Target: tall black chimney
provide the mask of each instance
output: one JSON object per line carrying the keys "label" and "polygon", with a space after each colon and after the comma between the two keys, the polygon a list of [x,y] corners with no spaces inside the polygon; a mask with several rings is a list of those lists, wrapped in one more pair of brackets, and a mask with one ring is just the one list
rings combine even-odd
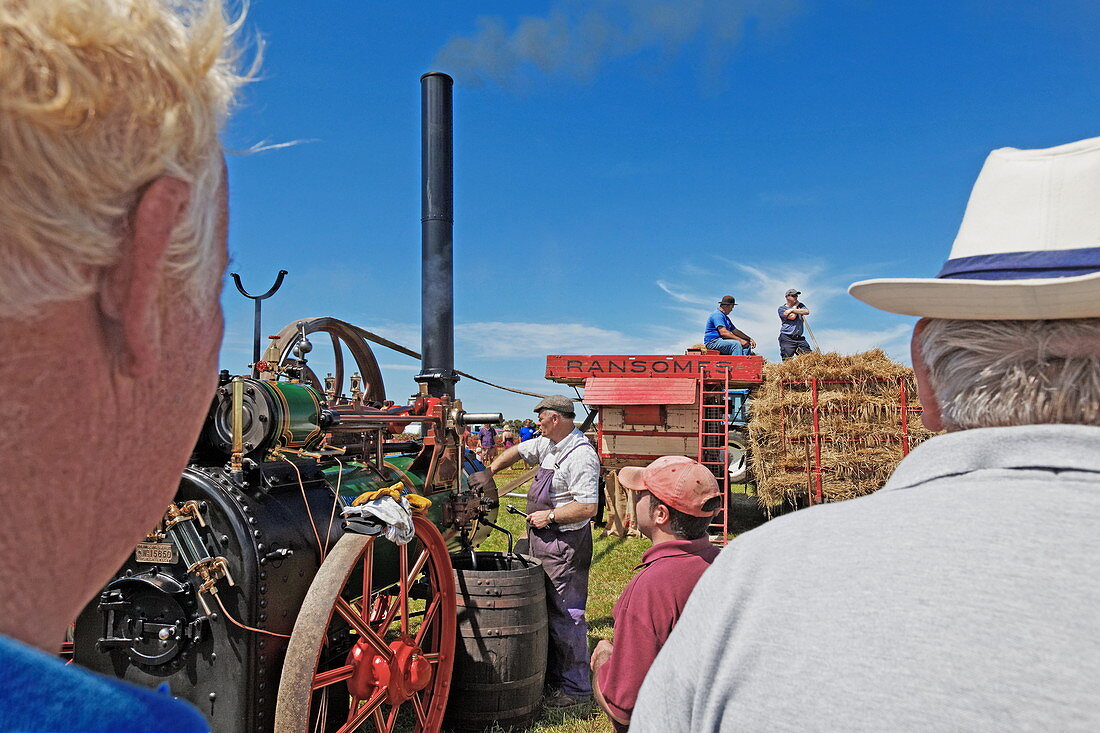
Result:
{"label": "tall black chimney", "polygon": [[427,384],[431,396],[454,395],[454,384],[459,379],[454,370],[453,245],[453,151],[452,78],[444,73],[434,72],[421,76],[422,127],[422,370],[414,379]]}

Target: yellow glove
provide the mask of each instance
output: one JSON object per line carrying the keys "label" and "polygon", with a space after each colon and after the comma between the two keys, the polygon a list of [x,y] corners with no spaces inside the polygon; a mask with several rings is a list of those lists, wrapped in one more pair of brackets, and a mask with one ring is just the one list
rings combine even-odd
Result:
{"label": "yellow glove", "polygon": [[425,514],[432,505],[431,500],[421,495],[413,493],[408,493],[405,496],[410,506],[412,514],[421,515]]}
{"label": "yellow glove", "polygon": [[399,501],[404,496],[408,501],[412,514],[423,515],[433,505],[429,498],[413,493],[405,493],[404,483],[399,482],[390,486],[366,492],[360,495],[352,502],[352,506],[359,506],[384,496],[389,496]]}
{"label": "yellow glove", "polygon": [[386,496],[390,496],[396,500],[400,501],[402,494],[403,484],[399,482],[388,487],[381,488],[363,493],[352,502],[352,506],[360,506],[376,499]]}

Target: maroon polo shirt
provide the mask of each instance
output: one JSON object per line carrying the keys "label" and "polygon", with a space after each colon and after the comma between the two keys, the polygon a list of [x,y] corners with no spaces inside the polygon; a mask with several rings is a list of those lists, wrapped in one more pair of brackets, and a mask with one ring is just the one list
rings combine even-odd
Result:
{"label": "maroon polo shirt", "polygon": [[[643,555],[636,574],[626,587],[614,607],[614,648],[610,660],[600,668],[598,675],[599,686],[609,707],[615,714],[630,719],[638,692],[649,668],[677,622],[696,582],[720,552],[705,536],[699,539],[666,541],[650,547]],[[616,731],[625,731],[626,727],[615,723]]]}

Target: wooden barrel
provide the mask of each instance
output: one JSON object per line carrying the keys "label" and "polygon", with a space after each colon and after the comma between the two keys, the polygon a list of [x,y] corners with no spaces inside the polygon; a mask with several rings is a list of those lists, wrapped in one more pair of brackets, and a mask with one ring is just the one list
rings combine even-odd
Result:
{"label": "wooden barrel", "polygon": [[526,727],[537,717],[544,684],[548,637],[545,597],[545,577],[539,560],[528,556],[486,552],[452,555],[456,583],[458,622],[454,669],[444,727],[455,730],[480,730],[496,724],[505,729]]}

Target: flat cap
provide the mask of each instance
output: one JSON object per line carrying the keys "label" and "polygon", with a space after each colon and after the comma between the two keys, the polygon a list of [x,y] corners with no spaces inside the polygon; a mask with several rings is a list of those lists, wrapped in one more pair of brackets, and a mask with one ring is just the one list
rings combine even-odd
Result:
{"label": "flat cap", "polygon": [[550,409],[568,416],[575,416],[575,411],[573,405],[573,400],[568,397],[561,395],[552,395],[544,398],[535,406],[533,412],[538,413],[545,409]]}
{"label": "flat cap", "polygon": [[725,295],[727,296],[723,296],[719,302],[720,305],[735,305],[735,301],[734,297],[730,295]]}

